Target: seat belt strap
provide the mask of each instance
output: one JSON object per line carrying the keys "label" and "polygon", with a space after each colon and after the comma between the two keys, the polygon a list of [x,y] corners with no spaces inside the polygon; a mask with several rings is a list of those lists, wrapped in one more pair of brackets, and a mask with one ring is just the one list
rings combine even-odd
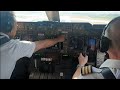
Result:
{"label": "seat belt strap", "polygon": [[104,79],[116,79],[116,78],[112,72],[108,67],[102,68],[103,70],[101,72],[102,76],[103,74]]}
{"label": "seat belt strap", "polygon": [[[5,43],[10,41],[10,39],[6,37],[2,37],[4,38],[0,38],[0,46],[4,44],[5,44]],[[0,36],[2,36],[1,34]]]}

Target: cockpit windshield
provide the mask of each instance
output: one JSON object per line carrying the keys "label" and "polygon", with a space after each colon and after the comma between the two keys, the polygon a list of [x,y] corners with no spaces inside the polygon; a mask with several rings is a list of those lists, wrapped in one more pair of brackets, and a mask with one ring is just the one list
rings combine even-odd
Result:
{"label": "cockpit windshield", "polygon": [[[92,24],[106,24],[112,19],[118,16],[120,16],[120,11],[59,11],[60,21],[61,22],[88,22]],[[45,12],[46,11],[14,11],[16,16],[17,21],[26,22],[30,22],[45,21],[49,21]]]}

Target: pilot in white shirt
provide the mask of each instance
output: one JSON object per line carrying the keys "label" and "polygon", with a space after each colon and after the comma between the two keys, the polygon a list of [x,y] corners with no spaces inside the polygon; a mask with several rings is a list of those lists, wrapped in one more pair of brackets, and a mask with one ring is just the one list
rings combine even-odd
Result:
{"label": "pilot in white shirt", "polygon": [[33,53],[41,49],[47,48],[52,46],[58,43],[59,42],[63,42],[65,39],[65,37],[66,36],[62,35],[58,37],[53,39],[49,39],[38,41],[33,42],[29,41],[21,41],[18,39],[11,39],[15,37],[17,29],[17,23],[15,19],[14,14],[12,11],[0,11],[0,18],[1,22],[0,29],[0,79],[10,79],[12,73],[16,63],[16,61],[23,57],[31,57]]}
{"label": "pilot in white shirt", "polygon": [[92,73],[84,75],[81,74],[78,78],[79,79],[104,79],[104,78],[101,72],[103,70],[101,68],[106,67],[108,67],[112,72],[116,79],[120,79],[120,60],[117,60],[113,59],[115,60],[107,59],[100,67],[100,68],[98,68],[92,67]]}
{"label": "pilot in white shirt", "polygon": [[[79,64],[77,69],[72,78],[75,79],[108,79],[107,77],[111,77],[109,79],[111,78],[112,79],[120,79],[120,16],[118,17],[117,17],[110,21],[106,27],[104,29],[101,37],[100,44],[100,51],[103,52],[107,52],[108,56],[109,54],[109,59],[106,60],[100,67],[101,68],[98,68],[92,67],[92,69],[88,68],[85,67],[85,65],[88,61],[88,57],[86,54],[85,58],[81,53],[80,56],[78,58]],[[107,72],[103,74],[103,71],[106,69],[108,69],[109,72]]]}

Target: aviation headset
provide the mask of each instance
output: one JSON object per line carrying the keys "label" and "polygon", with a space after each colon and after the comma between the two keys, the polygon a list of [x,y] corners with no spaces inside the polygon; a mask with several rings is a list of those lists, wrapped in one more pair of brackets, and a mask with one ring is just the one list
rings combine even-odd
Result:
{"label": "aviation headset", "polygon": [[[12,28],[13,28],[14,24],[15,21],[14,16],[10,15],[13,13],[7,12],[9,11],[3,12],[1,11],[0,13],[1,17],[0,18],[2,22],[0,28],[1,26],[0,31],[1,32],[6,33],[11,32]],[[7,17],[7,18],[6,19],[6,17]]]}
{"label": "aviation headset", "polygon": [[117,17],[112,20],[107,24],[103,30],[103,31],[100,42],[100,50],[101,52],[105,52],[108,51],[109,47],[111,43],[111,40],[107,37],[105,35],[105,31],[107,30],[111,23],[112,23],[119,19],[120,21],[120,16],[118,17]]}
{"label": "aviation headset", "polygon": [[9,41],[10,41],[10,39],[8,35],[6,33],[12,32],[11,31],[14,25],[15,19],[12,14],[13,13],[11,13],[7,11],[5,12],[6,11],[1,11],[0,14],[1,18],[0,16],[0,19],[2,22],[0,26],[0,46],[4,44]]}

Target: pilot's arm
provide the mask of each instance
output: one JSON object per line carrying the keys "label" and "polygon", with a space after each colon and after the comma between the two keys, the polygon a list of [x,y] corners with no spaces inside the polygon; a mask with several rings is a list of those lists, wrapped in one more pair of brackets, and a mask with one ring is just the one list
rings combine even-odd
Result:
{"label": "pilot's arm", "polygon": [[35,46],[35,51],[33,52],[35,52],[41,49],[47,48],[53,46],[59,42],[63,42],[65,40],[65,36],[63,35],[62,35],[58,37],[53,39],[48,39],[39,41],[35,41],[36,47]]}
{"label": "pilot's arm", "polygon": [[[92,73],[90,70],[90,73],[85,73],[85,72],[85,68],[90,67],[88,66],[83,66],[87,63],[88,59],[88,56],[86,56],[84,57],[81,53],[80,56],[78,58],[79,62],[79,66],[78,66],[76,71],[73,76],[72,79],[104,79],[104,78],[100,72],[103,70],[95,67],[91,67],[92,71]],[[84,76],[83,74],[82,76],[83,72],[84,71]],[[80,69],[84,69],[84,70],[82,70]],[[81,70],[82,72],[82,73],[81,75]]]}
{"label": "pilot's arm", "polygon": [[79,64],[76,71],[75,72],[72,78],[72,79],[76,79],[80,78],[81,74],[81,68],[86,64],[88,60],[88,56],[86,54],[85,58],[82,54],[81,52],[78,58]]}

